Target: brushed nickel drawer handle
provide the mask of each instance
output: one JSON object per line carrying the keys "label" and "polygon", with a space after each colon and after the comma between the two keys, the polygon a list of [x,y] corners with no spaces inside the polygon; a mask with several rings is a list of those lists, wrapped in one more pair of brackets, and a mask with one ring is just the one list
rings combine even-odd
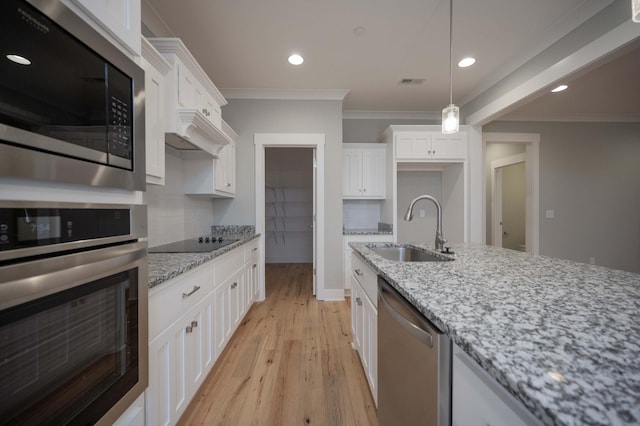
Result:
{"label": "brushed nickel drawer handle", "polygon": [[182,298],[186,298],[190,296],[199,290],[201,288],[198,286],[194,286],[192,290],[188,293],[182,293]]}
{"label": "brushed nickel drawer handle", "polygon": [[198,322],[196,321],[192,321],[191,323],[191,327],[194,328],[196,328],[198,326]]}
{"label": "brushed nickel drawer handle", "polygon": [[254,252],[258,250],[257,249],[259,248],[256,247],[252,248],[252,252],[253,250]]}
{"label": "brushed nickel drawer handle", "polygon": [[365,274],[363,273],[362,273],[360,269],[355,269],[354,273],[355,271],[356,275],[360,276],[362,276]]}
{"label": "brushed nickel drawer handle", "polygon": [[193,330],[192,326],[186,326],[186,334],[188,334],[192,332]]}

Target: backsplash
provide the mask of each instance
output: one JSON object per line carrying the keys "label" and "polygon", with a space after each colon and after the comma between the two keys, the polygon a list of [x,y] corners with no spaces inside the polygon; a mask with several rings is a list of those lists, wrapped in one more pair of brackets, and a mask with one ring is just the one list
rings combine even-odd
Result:
{"label": "backsplash", "polygon": [[183,194],[183,165],[182,160],[177,152],[171,148],[167,148],[166,153],[165,186],[147,185],[147,190],[144,195],[144,201],[148,206],[148,236],[149,248],[164,244],[210,234],[213,218],[213,212],[212,199],[208,197],[202,198],[187,196]]}
{"label": "backsplash", "polygon": [[217,236],[238,235],[250,235],[255,234],[255,225],[215,225],[211,227],[211,235]]}
{"label": "backsplash", "polygon": [[381,219],[381,202],[377,200],[343,200],[343,225],[344,229],[376,229]]}

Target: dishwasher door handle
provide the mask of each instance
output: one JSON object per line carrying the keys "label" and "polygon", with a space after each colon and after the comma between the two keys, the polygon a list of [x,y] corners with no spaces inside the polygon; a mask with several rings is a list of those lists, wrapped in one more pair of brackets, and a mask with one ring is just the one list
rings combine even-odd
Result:
{"label": "dishwasher door handle", "polygon": [[433,348],[433,336],[426,330],[410,321],[396,310],[386,298],[384,289],[380,287],[379,299],[387,309],[390,315],[394,318],[396,322],[417,339],[428,345],[431,348]]}

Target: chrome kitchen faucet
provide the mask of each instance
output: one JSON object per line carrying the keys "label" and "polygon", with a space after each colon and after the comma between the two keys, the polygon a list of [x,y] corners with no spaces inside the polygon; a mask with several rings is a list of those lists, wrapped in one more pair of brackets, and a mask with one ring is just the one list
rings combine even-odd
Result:
{"label": "chrome kitchen faucet", "polygon": [[444,252],[444,245],[447,241],[444,238],[442,234],[442,209],[440,204],[434,197],[425,194],[417,197],[411,202],[408,208],[404,217],[404,220],[409,221],[413,220],[413,209],[416,202],[423,199],[427,199],[432,201],[435,205],[437,210],[437,223],[435,239],[435,249],[440,252]]}

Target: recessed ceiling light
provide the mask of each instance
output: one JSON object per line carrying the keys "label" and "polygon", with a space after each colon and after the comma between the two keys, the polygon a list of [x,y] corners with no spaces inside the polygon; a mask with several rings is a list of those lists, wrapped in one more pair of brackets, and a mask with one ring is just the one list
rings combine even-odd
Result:
{"label": "recessed ceiling light", "polygon": [[466,57],[459,61],[458,64],[459,67],[464,68],[468,67],[472,65],[476,62],[476,59],[472,57]]}
{"label": "recessed ceiling light", "polygon": [[550,91],[554,93],[555,93],[563,91],[567,89],[568,87],[569,86],[562,84],[564,85],[560,85],[555,88]]}
{"label": "recessed ceiling light", "polygon": [[301,65],[304,61],[304,60],[302,56],[298,54],[293,54],[288,58],[288,62],[293,65]]}
{"label": "recessed ceiling light", "polygon": [[30,60],[22,56],[13,54],[9,54],[5,56],[13,62],[19,64],[24,65],[28,65],[32,64]]}
{"label": "recessed ceiling light", "polygon": [[360,36],[364,35],[366,31],[365,27],[362,26],[358,26],[354,28],[354,35],[359,36]]}

